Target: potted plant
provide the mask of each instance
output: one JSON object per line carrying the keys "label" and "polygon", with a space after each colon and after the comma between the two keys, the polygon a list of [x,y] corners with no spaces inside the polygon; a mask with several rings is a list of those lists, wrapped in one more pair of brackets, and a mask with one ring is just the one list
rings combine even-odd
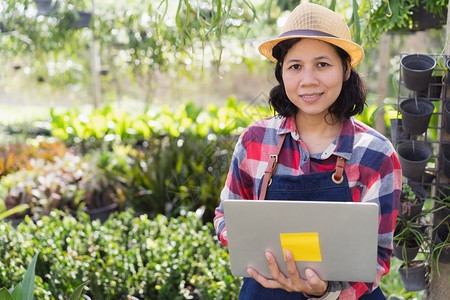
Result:
{"label": "potted plant", "polygon": [[64,3],[61,7],[60,11],[58,14],[58,26],[60,29],[67,30],[79,29],[89,27],[92,16],[92,14],[89,10],[90,1],[82,0],[74,0],[70,3]]}
{"label": "potted plant", "polygon": [[[82,158],[82,164],[90,167],[83,169],[83,177],[78,183],[79,188],[83,191],[82,200],[85,205],[81,208],[93,219],[98,219],[103,222],[114,212],[124,210],[126,189],[127,182],[125,169],[128,167],[128,160],[124,160],[120,151],[115,149],[119,149],[113,146],[113,151],[91,151]],[[125,146],[124,151],[130,151]]]}
{"label": "potted plant", "polygon": [[410,262],[401,264],[398,270],[400,274],[401,279],[405,289],[408,292],[412,292],[424,290],[427,286],[429,270],[429,266],[427,262],[423,260],[415,260]]}
{"label": "potted plant", "polygon": [[[447,8],[445,7],[436,11],[436,8],[443,3],[448,4],[448,2],[443,1],[439,0],[435,1],[431,1],[419,0],[416,6],[412,10],[411,18],[412,22],[412,30],[415,31],[424,30],[434,28],[438,29],[446,24]],[[430,4],[430,2],[435,3],[435,5]]]}
{"label": "potted plant", "polygon": [[[406,291],[419,291],[425,289],[429,280],[430,268],[430,253],[429,248],[431,245],[429,237],[424,230],[426,227],[415,220],[425,216],[423,212],[422,213],[410,220],[403,218],[397,219],[397,223],[394,235],[394,256],[403,261],[398,270],[400,274],[401,279]],[[420,249],[425,259],[415,259]]]}
{"label": "potted plant", "polygon": [[444,222],[448,222],[450,214],[450,188],[445,186],[441,186],[437,188],[436,195],[434,199],[434,206],[433,210],[434,216],[434,220],[435,224],[441,224]]}
{"label": "potted plant", "polygon": [[66,210],[74,212],[78,209],[82,209],[94,219],[106,220],[110,213],[121,208],[125,199],[124,192],[121,186],[121,180],[111,169],[117,166],[111,162],[116,157],[107,151],[92,153],[81,158],[68,152],[61,158],[56,157],[53,162],[37,160],[36,167],[30,170],[23,169],[5,176],[1,180],[3,188],[0,192],[0,197],[5,199],[5,209],[12,210],[8,218],[21,221],[25,215],[29,215],[32,219],[36,220],[45,215],[49,214],[53,209]]}
{"label": "potted plant", "polygon": [[405,218],[398,218],[395,228],[394,233],[393,253],[395,257],[406,262],[412,261],[416,256],[425,239],[422,229],[424,227],[415,221],[419,218],[419,214],[410,220]]}
{"label": "potted plant", "polygon": [[433,229],[437,232],[435,232],[434,245],[432,255],[437,266],[438,262],[446,264],[450,263],[450,224],[447,223],[442,226],[437,226]]}
{"label": "potted plant", "polygon": [[26,208],[11,214],[8,218],[12,220],[16,219],[20,222],[25,215],[29,215],[32,219],[36,220],[44,215],[48,215],[53,209],[67,210],[74,209],[79,205],[80,197],[79,181],[82,179],[83,169],[78,157],[70,153],[66,153],[62,158],[56,157],[54,162],[37,159],[35,167],[29,170],[23,169],[7,175],[1,179],[3,190],[0,191],[0,197],[4,197],[6,209],[11,210],[17,210],[17,206]]}
{"label": "potted plant", "polygon": [[411,219],[421,213],[424,202],[424,200],[427,196],[427,191],[421,186],[417,184],[409,184],[405,182],[404,184],[403,182],[398,211],[398,216],[408,218],[406,219]]}

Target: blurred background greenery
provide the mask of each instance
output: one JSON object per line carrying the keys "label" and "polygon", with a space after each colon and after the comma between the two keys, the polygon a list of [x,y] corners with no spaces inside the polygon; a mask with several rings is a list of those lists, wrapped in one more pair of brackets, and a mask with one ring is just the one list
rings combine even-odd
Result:
{"label": "blurred background greenery", "polygon": [[[55,208],[73,213],[81,207],[97,208],[103,204],[116,203],[119,210],[131,209],[154,217],[160,213],[168,217],[179,217],[187,211],[194,211],[206,223],[211,222],[225,178],[231,154],[238,135],[249,123],[270,115],[267,104],[267,96],[275,81],[273,74],[274,65],[259,54],[256,49],[261,42],[277,35],[288,14],[301,1],[279,0],[3,0],[0,4],[0,218],[30,216],[36,220],[49,214]],[[389,135],[389,115],[395,114],[401,53],[428,53],[443,54],[448,40],[445,26],[448,6],[448,0],[312,0],[342,14],[350,26],[354,40],[365,48],[365,58],[357,68],[369,89],[368,106],[359,119]],[[405,292],[396,270],[400,263],[393,257],[393,272],[383,279],[382,286],[386,294],[406,299],[420,298],[423,292]],[[416,20],[421,7],[433,16],[432,22],[422,25]],[[86,14],[89,21],[84,26],[80,22]],[[444,62],[438,61],[437,67],[445,71]],[[229,276],[222,281],[231,283]]]}

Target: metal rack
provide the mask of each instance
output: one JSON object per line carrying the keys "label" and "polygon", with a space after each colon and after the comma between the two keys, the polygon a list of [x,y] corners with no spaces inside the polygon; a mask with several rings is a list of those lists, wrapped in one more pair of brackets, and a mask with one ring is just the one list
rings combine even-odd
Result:
{"label": "metal rack", "polygon": [[[428,173],[432,180],[423,175],[420,181],[410,181],[421,184],[424,188],[435,186],[450,186],[448,179],[443,172],[442,158],[444,145],[450,144],[450,134],[446,133],[444,126],[443,112],[445,107],[446,101],[450,101],[450,97],[447,99],[447,87],[443,82],[447,72],[443,67],[450,57],[446,55],[436,54],[425,54],[433,57],[436,61],[436,66],[431,76],[441,78],[441,80],[436,82],[431,80],[428,86],[427,95],[407,89],[404,84],[402,66],[400,66],[398,85],[397,110],[397,119],[400,114],[399,106],[400,102],[406,99],[415,97],[428,98],[436,107],[440,107],[438,111],[433,112],[432,118],[438,118],[437,126],[428,125],[428,129],[436,129],[436,139],[430,135],[428,130],[424,134],[420,135],[411,136],[409,140],[418,140],[426,142],[432,148],[432,156],[430,161],[434,160],[434,165],[428,163],[425,172]],[[400,53],[400,60],[406,55],[410,53]],[[439,96],[435,95],[435,90],[440,90]],[[399,142],[398,138],[394,147],[397,149]],[[397,136],[399,136],[399,130],[397,126]],[[437,189],[431,189],[434,194]],[[434,103],[439,102],[439,106]],[[434,179],[431,178],[434,174]]]}

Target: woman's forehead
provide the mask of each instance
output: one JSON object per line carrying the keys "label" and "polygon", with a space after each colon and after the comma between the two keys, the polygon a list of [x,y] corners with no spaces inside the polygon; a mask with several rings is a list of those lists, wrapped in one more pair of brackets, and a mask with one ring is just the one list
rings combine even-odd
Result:
{"label": "woman's forehead", "polygon": [[295,43],[288,51],[285,57],[285,60],[292,58],[296,58],[301,60],[305,59],[306,60],[326,58],[331,59],[339,59],[339,56],[334,46],[326,42],[314,39],[304,38]]}

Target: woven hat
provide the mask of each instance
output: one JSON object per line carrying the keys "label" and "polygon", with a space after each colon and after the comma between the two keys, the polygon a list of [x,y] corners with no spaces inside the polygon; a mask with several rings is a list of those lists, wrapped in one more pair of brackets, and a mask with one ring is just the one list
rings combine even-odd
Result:
{"label": "woven hat", "polygon": [[364,55],[364,52],[361,46],[351,41],[350,29],[344,19],[338,14],[329,9],[319,5],[310,3],[304,3],[297,6],[291,13],[279,37],[267,41],[260,45],[258,49],[262,55],[275,62],[277,61],[272,54],[273,47],[283,40],[298,38],[311,38],[324,41],[337,46],[341,48],[348,53],[351,59],[351,66],[354,67],[360,63]]}

